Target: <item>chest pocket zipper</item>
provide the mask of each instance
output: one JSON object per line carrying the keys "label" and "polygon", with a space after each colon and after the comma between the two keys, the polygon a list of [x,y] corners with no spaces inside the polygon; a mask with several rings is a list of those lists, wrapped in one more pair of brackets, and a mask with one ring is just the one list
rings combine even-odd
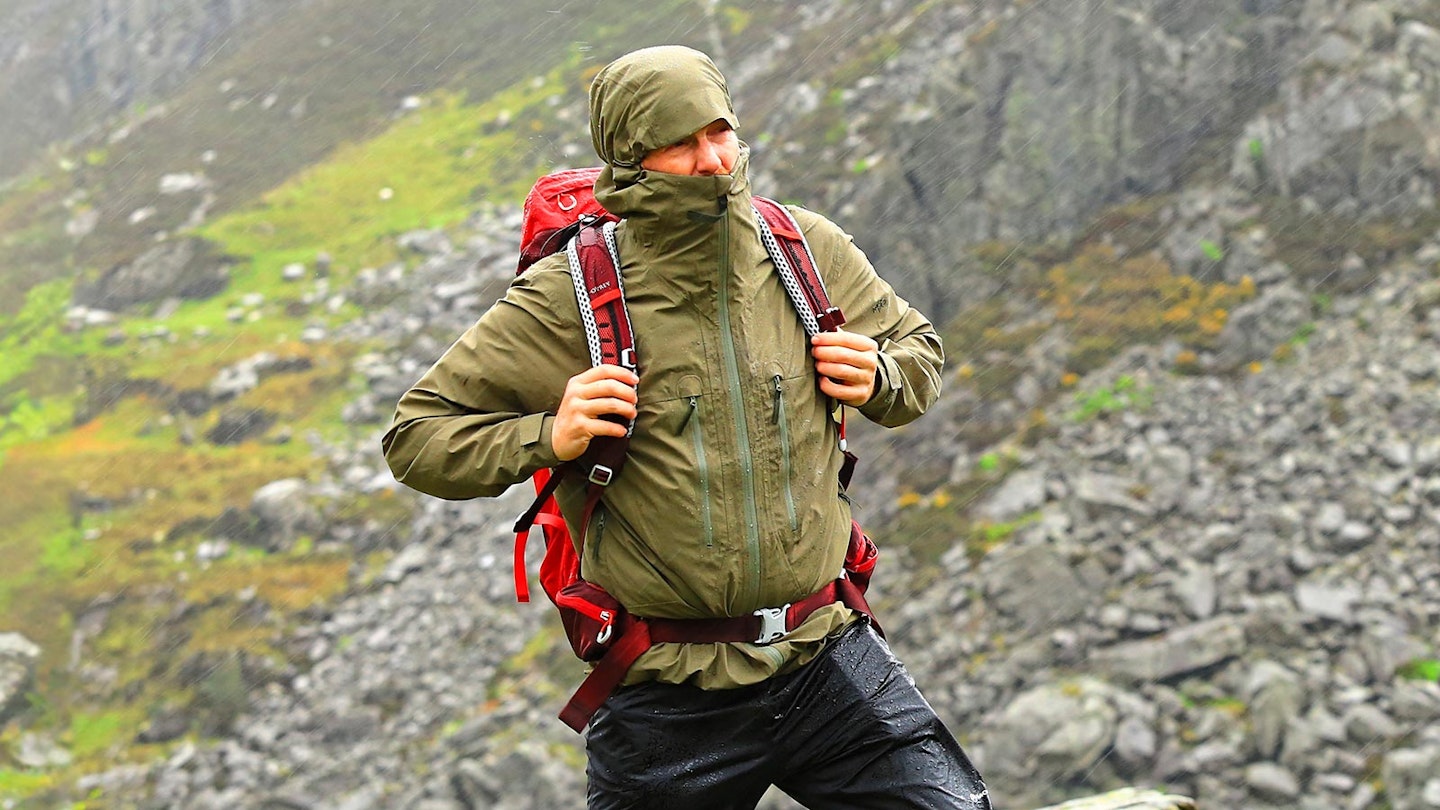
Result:
{"label": "chest pocket zipper", "polygon": [[597,560],[601,542],[604,536],[606,520],[606,512],[603,504],[597,504],[592,519],[591,530],[587,533],[586,546],[594,555]]}
{"label": "chest pocket zipper", "polygon": [[709,471],[704,447],[702,423],[698,394],[688,397],[688,410],[682,420],[679,432],[684,433],[687,429],[692,432],[700,491],[699,493],[700,507],[706,547],[713,548],[713,518],[711,513]]}
{"label": "chest pocket zipper", "polygon": [[792,535],[798,531],[798,523],[795,503],[792,488],[792,471],[790,439],[780,375],[775,375],[773,379],[774,385],[774,406],[773,417],[778,426],[780,439],[782,471],[785,498]]}

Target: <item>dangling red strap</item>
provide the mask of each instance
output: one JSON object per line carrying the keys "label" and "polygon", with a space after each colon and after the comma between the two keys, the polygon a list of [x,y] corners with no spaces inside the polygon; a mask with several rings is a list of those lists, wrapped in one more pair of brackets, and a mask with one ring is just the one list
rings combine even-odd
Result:
{"label": "dangling red strap", "polygon": [[[525,556],[529,533],[528,527],[525,532],[517,533],[514,548],[513,565],[517,602],[524,603],[529,603],[528,574],[525,563]],[[541,526],[542,530],[547,527],[560,531],[569,530],[562,516],[546,512],[542,512],[533,519],[532,524]]]}
{"label": "dangling red strap", "polygon": [[568,726],[577,732],[582,732],[600,706],[614,692],[636,660],[652,646],[648,627],[644,621],[635,621],[620,637],[589,674],[559,714],[559,718]]}

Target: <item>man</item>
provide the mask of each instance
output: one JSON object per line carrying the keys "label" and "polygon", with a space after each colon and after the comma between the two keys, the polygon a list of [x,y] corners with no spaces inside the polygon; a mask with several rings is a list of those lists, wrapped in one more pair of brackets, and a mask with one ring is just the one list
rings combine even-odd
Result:
{"label": "man", "polygon": [[[402,399],[383,445],[397,480],[446,499],[497,495],[539,469],[581,456],[593,438],[625,433],[607,414],[636,420],[625,467],[583,528],[584,481],[568,481],[556,494],[575,537],[584,536],[581,572],[637,617],[683,619],[745,616],[758,609],[795,603],[833,581],[842,567],[850,532],[850,505],[836,483],[842,460],[833,413],[842,402],[882,425],[895,426],[916,419],[938,396],[943,352],[930,322],[895,295],[842,230],[819,215],[792,207],[834,303],[849,317],[845,330],[807,338],[760,238],[746,174],[748,158],[725,81],[709,57],[687,48],[662,46],[629,53],[597,74],[590,93],[591,138],[605,166],[595,185],[596,199],[622,220],[615,232],[625,296],[636,336],[639,376],[617,365],[591,368],[567,262],[557,255],[528,270]],[[981,778],[869,623],[839,601],[819,608],[775,643],[657,643],[641,656],[587,731],[590,808],[753,808],[772,783],[811,808],[989,808]]]}

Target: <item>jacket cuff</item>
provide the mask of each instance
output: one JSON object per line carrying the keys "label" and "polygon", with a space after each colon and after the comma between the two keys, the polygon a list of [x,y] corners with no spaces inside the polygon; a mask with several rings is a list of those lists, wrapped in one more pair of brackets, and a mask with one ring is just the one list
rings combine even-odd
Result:
{"label": "jacket cuff", "polygon": [[529,458],[526,467],[535,469],[558,466],[561,462],[556,456],[553,447],[552,436],[555,417],[548,413],[537,413],[522,417],[518,425],[518,435],[521,439],[522,449]]}
{"label": "jacket cuff", "polygon": [[874,420],[880,420],[889,412],[901,388],[903,376],[897,362],[882,350],[878,355],[879,363],[877,369],[874,386],[870,399],[858,409],[868,418]]}

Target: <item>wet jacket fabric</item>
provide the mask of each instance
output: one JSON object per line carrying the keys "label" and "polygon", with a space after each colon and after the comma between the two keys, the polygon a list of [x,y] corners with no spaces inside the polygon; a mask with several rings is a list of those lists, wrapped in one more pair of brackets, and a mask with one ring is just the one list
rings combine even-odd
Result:
{"label": "wet jacket fabric", "polygon": [[[746,173],[749,152],[744,147],[730,176],[683,176],[643,170],[637,163],[644,154],[723,118],[735,125],[723,79],[707,58],[687,49],[650,49],[659,53],[609,68],[595,79],[591,102],[595,147],[608,166],[596,183],[596,199],[622,219],[616,234],[625,299],[636,336],[639,413],[623,473],[608,488],[588,527],[579,527],[585,482],[567,481],[556,494],[575,538],[585,531],[581,573],[639,616],[681,618],[734,616],[799,600],[839,575],[849,534],[850,510],[836,483],[841,459],[831,401],[819,392],[807,336],[761,243]],[[538,262],[402,397],[383,445],[396,479],[423,492],[450,499],[497,495],[538,470],[558,463],[550,443],[553,420],[568,379],[590,365],[569,266],[562,254]],[[849,319],[844,329],[872,336],[882,349],[874,396],[859,411],[882,425],[899,425],[918,417],[938,396],[942,347],[930,323],[896,295],[843,230],[817,214],[792,206],[833,302]],[[755,683],[811,660],[853,617],[839,604],[821,610],[777,644],[659,644],[635,663],[626,682],[657,680],[721,689]]]}

